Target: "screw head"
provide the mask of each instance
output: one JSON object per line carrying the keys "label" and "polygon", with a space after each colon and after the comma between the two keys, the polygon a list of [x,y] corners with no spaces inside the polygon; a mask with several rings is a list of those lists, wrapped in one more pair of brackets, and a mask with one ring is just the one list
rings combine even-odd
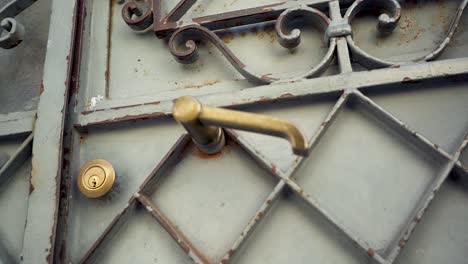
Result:
{"label": "screw head", "polygon": [[115,180],[115,171],[111,163],[105,160],[97,159],[99,160],[92,160],[86,163],[81,169],[78,177],[77,184],[79,189],[82,194],[90,198],[97,198],[103,196],[109,192],[112,188],[114,184]]}

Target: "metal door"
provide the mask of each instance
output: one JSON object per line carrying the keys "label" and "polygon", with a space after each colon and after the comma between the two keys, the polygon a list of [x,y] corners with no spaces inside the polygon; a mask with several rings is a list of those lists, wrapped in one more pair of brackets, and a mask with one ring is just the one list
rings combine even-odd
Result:
{"label": "metal door", "polygon": [[[248,1],[244,0],[214,1],[204,0],[64,1],[53,1],[48,45],[58,44],[57,49],[48,48],[45,74],[44,95],[40,99],[33,151],[33,168],[25,232],[20,260],[25,263],[392,263],[465,263],[468,256],[467,210],[468,142],[468,65],[466,0],[437,1],[347,0]],[[195,97],[204,106],[227,108],[281,118],[297,125],[307,138],[309,156],[295,156],[289,143],[284,139],[225,127],[226,145],[216,154],[206,154],[193,143],[191,135],[172,117],[173,100],[186,95]],[[115,185],[107,195],[95,199],[86,197],[78,188],[78,174],[87,161],[104,159],[112,164],[116,173]],[[64,79],[53,78],[56,69]]]}

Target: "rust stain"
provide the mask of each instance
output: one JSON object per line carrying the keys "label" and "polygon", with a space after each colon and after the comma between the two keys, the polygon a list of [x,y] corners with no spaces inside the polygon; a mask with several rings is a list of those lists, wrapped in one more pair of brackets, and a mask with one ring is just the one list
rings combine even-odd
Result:
{"label": "rust stain", "polygon": [[82,144],[86,141],[88,134],[87,132],[84,132],[80,134],[80,141],[79,139],[80,144]]}
{"label": "rust stain", "polygon": [[263,212],[259,212],[256,217],[256,220],[258,220],[264,216],[264,213]]}
{"label": "rust stain", "polygon": [[44,85],[43,80],[41,80],[40,89],[40,94],[41,96],[44,91]]}
{"label": "rust stain", "polygon": [[161,102],[159,101],[154,101],[156,102],[145,103],[142,105],[160,105]]}
{"label": "rust stain", "polygon": [[[93,123],[89,123],[88,125],[100,125],[116,123],[121,122],[130,121],[143,120],[168,116],[166,113],[160,112],[153,112],[155,113],[136,115],[127,115],[123,117],[111,119],[106,120]],[[78,128],[81,126],[75,126]]]}
{"label": "rust stain", "polygon": [[416,81],[412,79],[413,78],[408,77],[404,77],[402,81],[402,83],[413,83]]}
{"label": "rust stain", "polygon": [[[50,251],[48,255],[47,254],[46,259],[47,263],[52,263],[52,252]],[[52,240],[52,236],[50,236],[50,240]],[[46,248],[46,253],[48,251]]]}
{"label": "rust stain", "polygon": [[105,79],[106,83],[108,83],[110,79],[110,77],[109,70],[106,70],[105,73]]}
{"label": "rust stain", "polygon": [[399,241],[399,246],[400,248],[404,248],[407,242],[406,240],[402,239]]}
{"label": "rust stain", "polygon": [[226,154],[230,152],[230,150],[226,145],[221,151],[214,154],[208,154],[202,151],[197,147],[194,148],[193,155],[197,156],[199,158],[207,160],[219,159],[223,157]]}
{"label": "rust stain", "polygon": [[369,248],[367,252],[367,253],[370,257],[374,257],[375,255],[375,250],[374,250],[371,248]]}
{"label": "rust stain", "polygon": [[31,176],[30,174],[29,183],[30,183],[29,188],[29,195],[33,194],[32,193],[35,189],[34,185],[34,181],[36,177],[37,171],[36,173],[36,169],[34,163],[32,163]]}
{"label": "rust stain", "polygon": [[289,98],[294,97],[294,95],[290,93],[286,93],[281,95],[278,97],[283,99],[284,98]]}
{"label": "rust stain", "polygon": [[271,98],[263,96],[261,96],[258,101],[260,102],[264,102],[272,100],[271,99]]}
{"label": "rust stain", "polygon": [[268,36],[268,39],[270,43],[275,43],[276,41],[276,33],[273,27],[272,27],[270,28],[269,28],[265,31],[267,36]]}
{"label": "rust stain", "polygon": [[275,175],[277,173],[277,169],[276,165],[272,164],[271,165],[271,170]]}
{"label": "rust stain", "polygon": [[227,33],[223,35],[222,39],[225,44],[229,44],[234,38],[234,35],[231,33]]}
{"label": "rust stain", "polygon": [[35,189],[35,188],[31,181],[30,182],[29,191],[29,195],[31,195],[31,194]]}
{"label": "rust stain", "polygon": [[107,109],[98,109],[94,110],[89,110],[81,112],[82,115],[87,115],[91,114],[95,112],[98,112],[106,110]]}

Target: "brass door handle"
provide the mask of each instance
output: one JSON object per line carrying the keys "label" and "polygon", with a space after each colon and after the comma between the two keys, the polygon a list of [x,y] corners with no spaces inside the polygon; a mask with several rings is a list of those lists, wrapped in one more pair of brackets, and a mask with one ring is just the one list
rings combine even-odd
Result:
{"label": "brass door handle", "polygon": [[231,128],[270,135],[287,139],[291,144],[294,154],[304,156],[308,155],[308,144],[307,140],[301,131],[294,125],[288,121],[283,120],[263,115],[206,106],[201,104],[197,100],[190,96],[184,96],[175,100],[173,107],[173,117],[184,126],[200,149],[208,154],[212,154],[220,151],[225,143],[223,128]]}

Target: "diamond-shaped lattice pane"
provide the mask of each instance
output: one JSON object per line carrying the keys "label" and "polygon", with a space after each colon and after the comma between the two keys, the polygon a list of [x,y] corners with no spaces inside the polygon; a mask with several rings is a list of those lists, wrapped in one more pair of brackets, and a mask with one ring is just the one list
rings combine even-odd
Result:
{"label": "diamond-shaped lattice pane", "polygon": [[240,235],[245,226],[254,215],[264,200],[274,187],[275,181],[269,173],[260,167],[237,145],[230,140],[228,144],[221,153],[213,156],[207,156],[191,145],[180,158],[180,162],[166,175],[153,195],[155,203],[189,240],[212,262],[220,261],[223,256],[230,248],[234,242]]}
{"label": "diamond-shaped lattice pane", "polygon": [[235,263],[249,264],[247,263],[269,264],[292,263],[321,263],[325,264],[338,263],[345,263],[349,264],[366,263],[366,259],[362,251],[358,250],[345,238],[325,220],[307,205],[293,194],[283,194],[252,235],[244,247],[238,254],[238,259]]}
{"label": "diamond-shaped lattice pane", "polygon": [[178,246],[164,229],[148,214],[144,208],[136,208],[130,217],[107,246],[103,249],[102,253],[99,257],[99,263],[172,263],[188,264],[193,263],[189,258]]}
{"label": "diamond-shaped lattice pane", "polygon": [[407,85],[398,92],[394,92],[370,93],[369,96],[377,103],[417,131],[447,151],[451,153],[455,152],[468,129],[468,89],[466,89],[466,82],[462,77],[458,80],[456,79],[449,83],[439,81],[425,82]]}
{"label": "diamond-shaped lattice pane", "polygon": [[302,165],[293,177],[319,204],[342,222],[358,236],[369,242],[371,247],[378,249],[383,249],[392,241],[409,217],[416,204],[433,179],[441,172],[441,162],[426,156],[423,152],[419,151],[406,140],[356,105],[352,107],[347,107],[342,111],[311,155]]}

